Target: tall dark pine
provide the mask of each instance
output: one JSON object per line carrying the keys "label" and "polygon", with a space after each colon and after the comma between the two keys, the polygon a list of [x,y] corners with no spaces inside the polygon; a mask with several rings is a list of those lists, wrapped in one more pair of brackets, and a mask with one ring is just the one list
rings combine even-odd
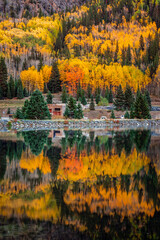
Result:
{"label": "tall dark pine", "polygon": [[50,119],[51,117],[49,110],[42,94],[39,90],[35,90],[37,91],[34,91],[28,103],[28,105],[26,111],[26,119],[42,119],[40,120]]}
{"label": "tall dark pine", "polygon": [[51,74],[50,79],[48,83],[48,88],[51,93],[57,93],[61,91],[61,83],[59,71],[58,67],[58,63],[55,61],[53,61]]}
{"label": "tall dark pine", "polygon": [[135,111],[135,117],[139,119],[150,119],[151,117],[149,110],[148,101],[147,103],[146,97],[141,94],[143,93],[141,93],[137,95],[134,107]]}
{"label": "tall dark pine", "polygon": [[150,111],[151,109],[151,100],[150,95],[147,89],[145,92],[145,97],[148,104]]}
{"label": "tall dark pine", "polygon": [[110,85],[109,97],[108,101],[109,99],[109,103],[113,103],[113,95],[111,86]]}
{"label": "tall dark pine", "polygon": [[114,106],[115,105],[117,110],[122,110],[124,108],[125,100],[124,102],[125,98],[124,100],[124,94],[121,86],[120,84],[117,90],[116,97],[114,102]]}
{"label": "tall dark pine", "polygon": [[8,79],[7,73],[7,69],[4,58],[2,56],[0,59],[0,86],[2,90],[3,96],[4,97],[8,96],[7,95],[7,77]]}
{"label": "tall dark pine", "polygon": [[20,78],[17,83],[17,98],[19,99],[23,99],[24,95],[23,94],[23,88],[22,83]]}
{"label": "tall dark pine", "polygon": [[15,96],[15,84],[12,76],[10,76],[10,79],[8,84],[8,88],[10,88],[11,98],[14,98]]}
{"label": "tall dark pine", "polygon": [[143,35],[141,35],[140,38],[139,42],[140,48],[143,52],[144,49],[144,42]]}
{"label": "tall dark pine", "polygon": [[132,93],[131,87],[127,84],[126,89],[124,94],[125,102],[125,108],[129,110],[131,107],[134,101],[134,97]]}
{"label": "tall dark pine", "polygon": [[132,56],[131,55],[131,50],[130,45],[128,45],[126,57],[126,65],[131,65],[132,62],[131,61]]}

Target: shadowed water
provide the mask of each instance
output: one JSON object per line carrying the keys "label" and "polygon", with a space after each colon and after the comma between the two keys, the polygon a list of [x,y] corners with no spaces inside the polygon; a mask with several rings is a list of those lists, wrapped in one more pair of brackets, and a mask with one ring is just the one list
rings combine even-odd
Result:
{"label": "shadowed water", "polygon": [[160,233],[159,223],[160,219],[160,136],[148,130],[134,130],[103,132],[105,131],[66,131],[58,130],[56,131],[37,131],[17,133],[7,133],[0,136],[0,239],[118,239],[159,239]]}

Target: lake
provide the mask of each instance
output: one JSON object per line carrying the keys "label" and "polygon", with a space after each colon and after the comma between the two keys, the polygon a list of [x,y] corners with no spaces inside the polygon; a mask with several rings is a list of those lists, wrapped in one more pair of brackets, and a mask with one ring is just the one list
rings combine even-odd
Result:
{"label": "lake", "polygon": [[35,131],[0,133],[0,239],[54,239],[58,240],[62,239],[66,240],[93,239],[160,239],[160,133],[152,130],[131,130],[107,131],[103,130],[89,131],[72,131],[56,130],[49,131]]}

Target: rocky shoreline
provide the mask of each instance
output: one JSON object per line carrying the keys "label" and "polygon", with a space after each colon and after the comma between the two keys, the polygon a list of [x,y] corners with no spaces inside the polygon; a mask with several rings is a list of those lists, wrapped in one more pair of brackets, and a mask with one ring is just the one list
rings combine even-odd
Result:
{"label": "rocky shoreline", "polygon": [[146,120],[142,120],[132,119],[134,120],[128,119],[117,119],[111,120],[113,119],[101,120],[97,119],[93,120],[68,120],[60,119],[58,120],[25,120],[13,121],[15,120],[10,121],[4,120],[0,120],[0,130],[1,132],[10,130],[23,131],[38,130],[59,129],[103,129],[122,128],[131,129],[144,128],[148,129],[155,128],[160,128],[160,120],[149,120],[151,119]]}

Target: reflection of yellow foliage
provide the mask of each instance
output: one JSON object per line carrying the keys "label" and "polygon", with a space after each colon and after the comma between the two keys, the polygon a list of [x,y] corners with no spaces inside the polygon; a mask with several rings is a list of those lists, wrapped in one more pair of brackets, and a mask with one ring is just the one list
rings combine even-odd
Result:
{"label": "reflection of yellow foliage", "polygon": [[56,204],[56,201],[51,194],[51,192],[48,193],[45,193],[45,196],[40,198],[41,199],[35,199],[31,201],[26,201],[22,199],[12,199],[0,198],[0,211],[2,216],[11,217],[13,216],[18,217],[16,216],[22,217],[26,216],[32,219],[37,220],[35,219],[44,220],[54,220],[52,221],[56,223],[59,218],[60,214],[60,207],[59,210]]}
{"label": "reflection of yellow foliage", "polygon": [[[59,168],[57,172],[58,178],[65,179],[65,180],[74,181],[90,179],[96,179],[97,176],[106,175],[108,175],[112,177],[117,177],[121,175],[121,174],[126,175],[132,175],[141,169],[142,167],[147,165],[150,161],[148,157],[143,153],[137,153],[136,149],[135,148],[127,158],[124,151],[122,153],[120,157],[112,150],[112,155],[107,154],[103,154],[101,151],[98,155],[94,151],[88,156],[80,156],[81,166],[83,166],[84,167],[79,169],[81,170],[75,172],[71,170],[74,164],[74,160],[68,164],[66,163],[69,161],[67,157],[61,159],[60,162]],[[71,156],[68,158],[72,159]]]}
{"label": "reflection of yellow foliage", "polygon": [[73,193],[70,186],[67,191],[65,195],[64,200],[67,205],[69,205],[72,210],[72,211],[76,211],[81,212],[86,210],[86,203],[89,208],[91,213],[96,213],[100,215],[107,214],[112,215],[116,209],[116,213],[121,215],[122,217],[127,216],[132,216],[137,213],[142,212],[143,214],[143,212],[150,216],[153,216],[155,212],[154,204],[152,200],[148,203],[147,204],[146,198],[146,194],[143,194],[142,200],[139,204],[138,197],[138,193],[139,192],[130,190],[128,195],[126,191],[122,192],[119,185],[117,188],[117,191],[115,195],[115,190],[116,189],[112,188],[107,191],[106,190],[103,186],[99,186],[95,185],[97,186],[92,186],[91,191],[82,191],[77,193]]}
{"label": "reflection of yellow foliage", "polygon": [[30,172],[33,173],[37,168],[44,174],[51,173],[51,169],[50,165],[49,160],[47,157],[43,156],[43,151],[37,156],[36,156],[29,151],[30,152],[26,151],[28,152],[23,152],[22,155],[20,162],[20,166],[21,168],[26,169]]}

